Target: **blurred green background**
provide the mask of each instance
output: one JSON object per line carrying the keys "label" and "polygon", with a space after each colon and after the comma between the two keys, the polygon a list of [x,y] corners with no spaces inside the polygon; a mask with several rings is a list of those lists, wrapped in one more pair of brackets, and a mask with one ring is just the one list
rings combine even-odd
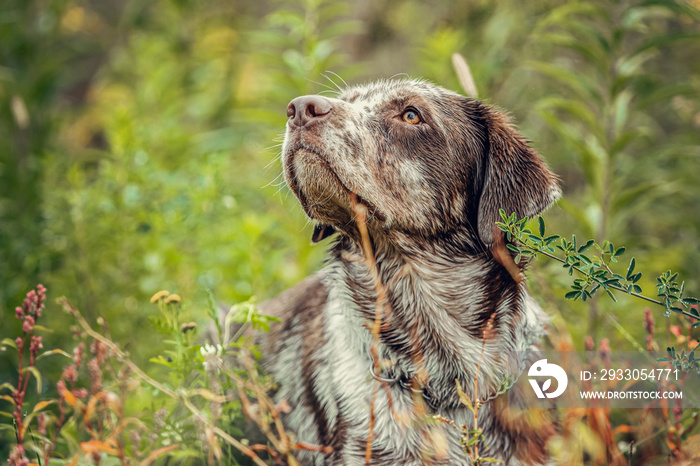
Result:
{"label": "blurred green background", "polygon": [[[416,0],[308,1],[174,0],[4,0],[0,4],[0,302],[2,337],[16,337],[21,327],[13,316],[25,293],[39,281],[48,287],[49,303],[43,324],[54,330],[45,346],[70,348],[70,318],[59,311],[53,299],[64,294],[91,319],[104,316],[113,337],[142,361],[157,351],[147,317],[156,312],[148,297],[162,288],[181,295],[194,319],[204,322],[208,289],[223,303],[270,297],[322,266],[324,246],[310,246],[311,227],[281,179],[279,155],[287,102],[297,95],[327,91],[340,85],[406,73],[461,91],[449,58],[456,51],[468,59],[482,99],[509,111],[520,128],[563,180],[564,199],[546,214],[549,232],[626,245],[625,265],[634,254],[646,294],[654,296],[654,277],[668,269],[680,272],[690,296],[700,294],[698,239],[700,230],[700,19],[697,1],[658,1],[478,0],[454,2]],[[643,301],[575,303],[563,299],[569,280],[558,265],[539,259],[531,269],[530,284],[547,311],[565,324],[579,350],[585,335],[611,338],[613,349],[632,349],[608,316],[613,316],[637,341],[643,341]],[[16,378],[16,355],[0,356],[0,377],[4,381]]]}

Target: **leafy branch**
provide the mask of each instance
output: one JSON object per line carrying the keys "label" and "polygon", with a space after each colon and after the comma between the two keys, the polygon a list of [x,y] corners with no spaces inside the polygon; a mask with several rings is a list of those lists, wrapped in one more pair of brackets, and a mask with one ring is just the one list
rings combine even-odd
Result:
{"label": "leafy branch", "polygon": [[697,306],[700,302],[697,298],[685,296],[684,282],[678,283],[678,274],[668,271],[657,277],[657,299],[644,295],[639,282],[643,274],[635,271],[636,263],[634,256],[630,261],[624,274],[618,273],[611,268],[625,252],[625,247],[616,248],[612,242],[606,241],[601,245],[591,239],[581,244],[573,234],[570,241],[558,235],[546,235],[545,223],[542,217],[538,217],[538,232],[533,232],[527,225],[528,218],[518,219],[515,213],[508,216],[502,208],[500,214],[503,222],[496,222],[497,227],[505,233],[508,242],[507,248],[515,254],[514,263],[533,258],[540,254],[562,263],[571,277],[576,272],[582,277],[574,279],[569,292],[564,296],[569,299],[586,301],[602,289],[613,301],[617,301],[613,291],[622,292],[665,308],[665,316],[669,317],[673,313],[681,314],[694,320],[693,328],[700,326],[700,313]]}
{"label": "leafy branch", "polygon": [[686,373],[693,370],[700,374],[700,359],[696,359],[695,352],[700,346],[699,342],[693,349],[686,354],[686,351],[677,352],[674,347],[667,347],[667,352],[669,357],[657,359],[657,362],[668,362],[672,364],[670,365]]}

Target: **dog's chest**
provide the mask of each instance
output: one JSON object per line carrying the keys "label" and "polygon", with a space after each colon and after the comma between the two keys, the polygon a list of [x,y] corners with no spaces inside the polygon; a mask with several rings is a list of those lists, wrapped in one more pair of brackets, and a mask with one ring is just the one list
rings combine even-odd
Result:
{"label": "dog's chest", "polygon": [[[299,436],[299,440],[335,447],[339,464],[352,464],[353,458],[361,462],[369,429],[371,398],[375,392],[374,415],[374,451],[378,459],[382,454],[394,461],[419,460],[429,442],[430,429],[416,428],[415,415],[420,403],[429,414],[438,414],[454,421],[459,425],[472,423],[473,416],[458,401],[455,379],[460,379],[468,394],[473,394],[473,379],[480,362],[479,387],[480,398],[495,393],[505,376],[519,369],[493,362],[493,355],[514,350],[517,343],[515,335],[498,335],[485,343],[474,337],[475,329],[488,320],[475,318],[481,315],[501,315],[499,323],[508,330],[507,314],[519,314],[520,304],[509,300],[489,300],[488,289],[478,268],[462,267],[459,277],[438,269],[417,276],[403,265],[386,263],[384,268],[392,277],[387,277],[389,302],[384,318],[386,323],[379,348],[382,369],[373,375],[374,360],[371,355],[373,336],[370,327],[376,308],[376,293],[362,263],[336,261],[327,267],[321,280],[327,297],[313,318],[294,316],[277,354],[286,353],[271,366],[275,378],[285,381],[277,396],[288,400],[293,408],[286,422]],[[453,462],[464,460],[456,433],[444,426],[434,427],[446,441]],[[428,383],[421,392],[416,389],[415,376],[420,370],[426,371]],[[483,408],[481,425],[487,432],[492,428],[488,405]],[[492,448],[509,440],[501,436],[490,441]]]}

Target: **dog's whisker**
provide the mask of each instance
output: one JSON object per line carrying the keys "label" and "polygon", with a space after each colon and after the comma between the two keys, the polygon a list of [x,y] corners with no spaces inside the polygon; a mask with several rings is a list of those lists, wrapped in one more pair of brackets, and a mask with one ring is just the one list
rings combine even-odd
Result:
{"label": "dog's whisker", "polygon": [[336,94],[337,96],[338,92],[338,91],[332,87],[326,84],[313,80],[309,78],[306,78],[306,80],[312,83],[326,88],[325,90],[320,92],[331,92]]}
{"label": "dog's whisker", "polygon": [[338,96],[339,94],[339,92],[335,90],[324,90],[319,92],[319,95],[323,95],[325,93],[331,94],[333,96]]}
{"label": "dog's whisker", "polygon": [[388,78],[390,81],[402,76],[406,79],[410,79],[410,75],[404,72],[400,72],[402,73],[397,73]]}
{"label": "dog's whisker", "polygon": [[[276,156],[269,162],[264,166],[264,169],[267,170],[271,168],[275,165],[282,159],[282,155],[280,154]],[[281,176],[282,174],[278,175]]]}
{"label": "dog's whisker", "polygon": [[[330,73],[337,77],[343,84],[345,87],[346,90],[349,86],[347,82],[338,74],[337,73],[330,70],[326,70],[326,73]],[[336,86],[341,93],[344,89],[342,89],[338,86],[336,84]],[[335,84],[332,80],[333,84]]]}
{"label": "dog's whisker", "polygon": [[266,188],[271,186],[275,186],[280,187],[284,185],[283,173],[280,173],[272,180],[263,186],[263,188]]}
{"label": "dog's whisker", "polygon": [[281,142],[264,148],[263,151],[264,152],[275,151],[275,152],[283,146],[283,142]]}
{"label": "dog's whisker", "polygon": [[343,91],[343,87],[342,89],[328,74],[325,74],[329,72],[327,71],[326,73],[322,74],[322,76],[332,83],[335,88],[337,88],[337,92],[340,93],[344,92]]}

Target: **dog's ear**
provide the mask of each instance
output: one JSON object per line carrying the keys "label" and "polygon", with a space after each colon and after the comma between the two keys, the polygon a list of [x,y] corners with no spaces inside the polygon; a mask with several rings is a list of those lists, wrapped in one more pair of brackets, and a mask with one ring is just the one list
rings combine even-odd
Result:
{"label": "dog's ear", "polygon": [[507,215],[515,212],[518,218],[531,217],[541,212],[559,197],[561,193],[556,176],[550,171],[541,157],[527,142],[508,121],[508,117],[491,108],[485,121],[488,134],[488,146],[486,153],[482,193],[480,198],[478,212],[478,228],[480,237],[485,244],[493,245],[497,229],[495,223],[500,220],[499,209],[504,209]]}

